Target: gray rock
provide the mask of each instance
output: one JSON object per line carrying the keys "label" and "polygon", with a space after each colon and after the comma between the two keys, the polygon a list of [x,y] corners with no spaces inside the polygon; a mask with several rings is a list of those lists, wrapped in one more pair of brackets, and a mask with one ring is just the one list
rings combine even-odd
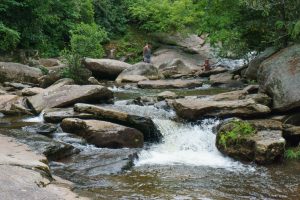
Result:
{"label": "gray rock", "polygon": [[10,115],[25,114],[32,114],[30,109],[27,108],[25,101],[25,99],[16,95],[1,95],[0,98],[0,112],[4,114]]}
{"label": "gray rock", "polygon": [[300,58],[300,45],[297,44],[290,47],[284,49],[270,57],[262,63],[259,69],[258,74],[258,79],[260,86],[260,91],[269,95],[273,100],[273,109],[281,111],[285,111],[300,107]]}
{"label": "gray rock", "polygon": [[74,133],[85,138],[87,142],[95,145],[98,147],[117,148],[139,148],[143,146],[144,141],[143,134],[139,131],[135,129],[108,122],[96,120],[83,120],[76,118],[67,118],[62,121],[61,126],[65,132]]}
{"label": "gray rock", "polygon": [[296,147],[299,146],[300,142],[300,126],[295,126],[287,124],[284,125],[283,133],[283,137],[286,139],[288,146],[292,146]]}
{"label": "gray rock", "polygon": [[161,89],[186,88],[190,88],[201,87],[203,84],[203,80],[199,79],[190,79],[186,80],[180,79],[175,79],[173,80],[157,80],[145,81],[141,81],[138,83],[138,87],[145,89]]}
{"label": "gray rock", "polygon": [[96,78],[103,79],[103,78],[108,79],[114,79],[124,70],[132,66],[130,64],[116,60],[108,59],[98,59],[86,58],[83,62],[86,68],[90,70]]}
{"label": "gray rock", "polygon": [[49,58],[45,59],[40,59],[38,60],[39,64],[43,66],[49,68],[47,67],[52,67],[61,65],[61,64],[60,60],[53,58]]}
{"label": "gray rock", "polygon": [[36,113],[40,113],[43,110],[47,108],[61,107],[65,107],[70,106],[76,103],[95,102],[103,102],[108,100],[113,97],[113,93],[105,87],[101,86],[91,85],[85,85],[81,86],[77,85],[65,85],[58,88],[52,89],[48,91],[44,92],[28,98],[28,104],[33,108]]}
{"label": "gray rock", "polygon": [[94,115],[89,113],[75,112],[73,108],[71,107],[69,108],[53,108],[44,110],[44,114],[43,116],[45,121],[51,123],[60,123],[63,119],[68,118],[73,118],[88,119],[92,119]]}
{"label": "gray rock", "polygon": [[88,82],[92,85],[101,85],[99,81],[94,77],[90,77],[88,80]]}
{"label": "gray rock", "polygon": [[223,84],[228,84],[232,82],[233,82],[233,74],[226,72],[227,73],[222,73],[214,75],[209,76],[210,82],[213,86],[215,86]]}
{"label": "gray rock", "polygon": [[16,63],[6,62],[0,62],[0,82],[17,82],[22,83],[26,82],[29,83],[33,83],[37,84],[38,82],[38,78],[42,76],[43,75],[40,69],[39,69]]}

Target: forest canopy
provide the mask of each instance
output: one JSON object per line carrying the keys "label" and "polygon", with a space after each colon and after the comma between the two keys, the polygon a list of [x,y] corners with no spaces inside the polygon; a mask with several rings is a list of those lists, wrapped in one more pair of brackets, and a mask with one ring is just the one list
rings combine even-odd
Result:
{"label": "forest canopy", "polygon": [[83,56],[104,56],[102,45],[110,40],[125,37],[132,26],[137,27],[139,34],[163,32],[171,34],[177,32],[199,34],[208,34],[211,44],[222,44],[222,49],[224,53],[228,51],[241,54],[254,50],[262,50],[269,46],[283,47],[292,42],[299,41],[300,31],[300,0],[159,0],[67,0],[1,0],[0,5],[0,52],[5,53],[20,49],[29,49],[38,50],[41,56],[58,56],[63,49],[75,50]]}

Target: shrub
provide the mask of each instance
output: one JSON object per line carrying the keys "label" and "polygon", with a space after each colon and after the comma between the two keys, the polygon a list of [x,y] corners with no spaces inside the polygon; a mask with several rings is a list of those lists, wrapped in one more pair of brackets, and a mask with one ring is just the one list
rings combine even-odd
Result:
{"label": "shrub", "polygon": [[6,51],[11,50],[15,48],[19,42],[20,38],[20,34],[16,31],[5,26],[5,25],[0,22],[0,51]]}
{"label": "shrub", "polygon": [[286,159],[291,160],[300,160],[300,147],[296,147],[298,148],[292,148],[286,149],[284,156]]}
{"label": "shrub", "polygon": [[70,41],[72,53],[78,55],[82,57],[89,57],[96,58],[103,57],[104,55],[104,50],[101,44],[103,42],[107,40],[107,34],[105,30],[97,25],[93,23],[94,24],[87,24],[81,23],[77,25],[76,25],[74,29],[71,32],[71,41]]}

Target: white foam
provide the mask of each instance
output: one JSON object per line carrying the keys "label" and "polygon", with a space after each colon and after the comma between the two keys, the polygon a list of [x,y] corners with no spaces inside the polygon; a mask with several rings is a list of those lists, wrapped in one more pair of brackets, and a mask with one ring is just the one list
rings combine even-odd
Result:
{"label": "white foam", "polygon": [[29,117],[25,119],[22,120],[25,122],[32,122],[43,123],[44,121],[44,111],[42,111],[38,116],[30,117]]}
{"label": "white foam", "polygon": [[143,150],[139,155],[139,159],[135,161],[136,166],[147,165],[178,165],[207,166],[215,168],[225,168],[231,170],[239,168],[244,168],[244,165],[240,163],[222,155],[215,146],[215,136],[212,132],[212,127],[218,123],[216,120],[205,120],[201,125],[181,124],[168,120],[159,120],[154,120],[163,134],[164,138],[162,143],[152,146],[147,150]]}

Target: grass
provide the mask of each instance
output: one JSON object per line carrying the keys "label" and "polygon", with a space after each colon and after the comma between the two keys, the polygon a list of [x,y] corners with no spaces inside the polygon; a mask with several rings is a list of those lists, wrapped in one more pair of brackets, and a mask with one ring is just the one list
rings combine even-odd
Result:
{"label": "grass", "polygon": [[240,121],[236,120],[236,121],[229,122],[232,126],[231,130],[226,131],[221,133],[219,143],[226,148],[229,141],[236,141],[240,138],[241,138],[252,135],[253,134],[256,132],[255,128],[249,123],[244,121]]}
{"label": "grass", "polygon": [[300,147],[295,147],[297,148],[289,148],[285,150],[285,154],[284,155],[285,159],[292,160],[300,160]]}

